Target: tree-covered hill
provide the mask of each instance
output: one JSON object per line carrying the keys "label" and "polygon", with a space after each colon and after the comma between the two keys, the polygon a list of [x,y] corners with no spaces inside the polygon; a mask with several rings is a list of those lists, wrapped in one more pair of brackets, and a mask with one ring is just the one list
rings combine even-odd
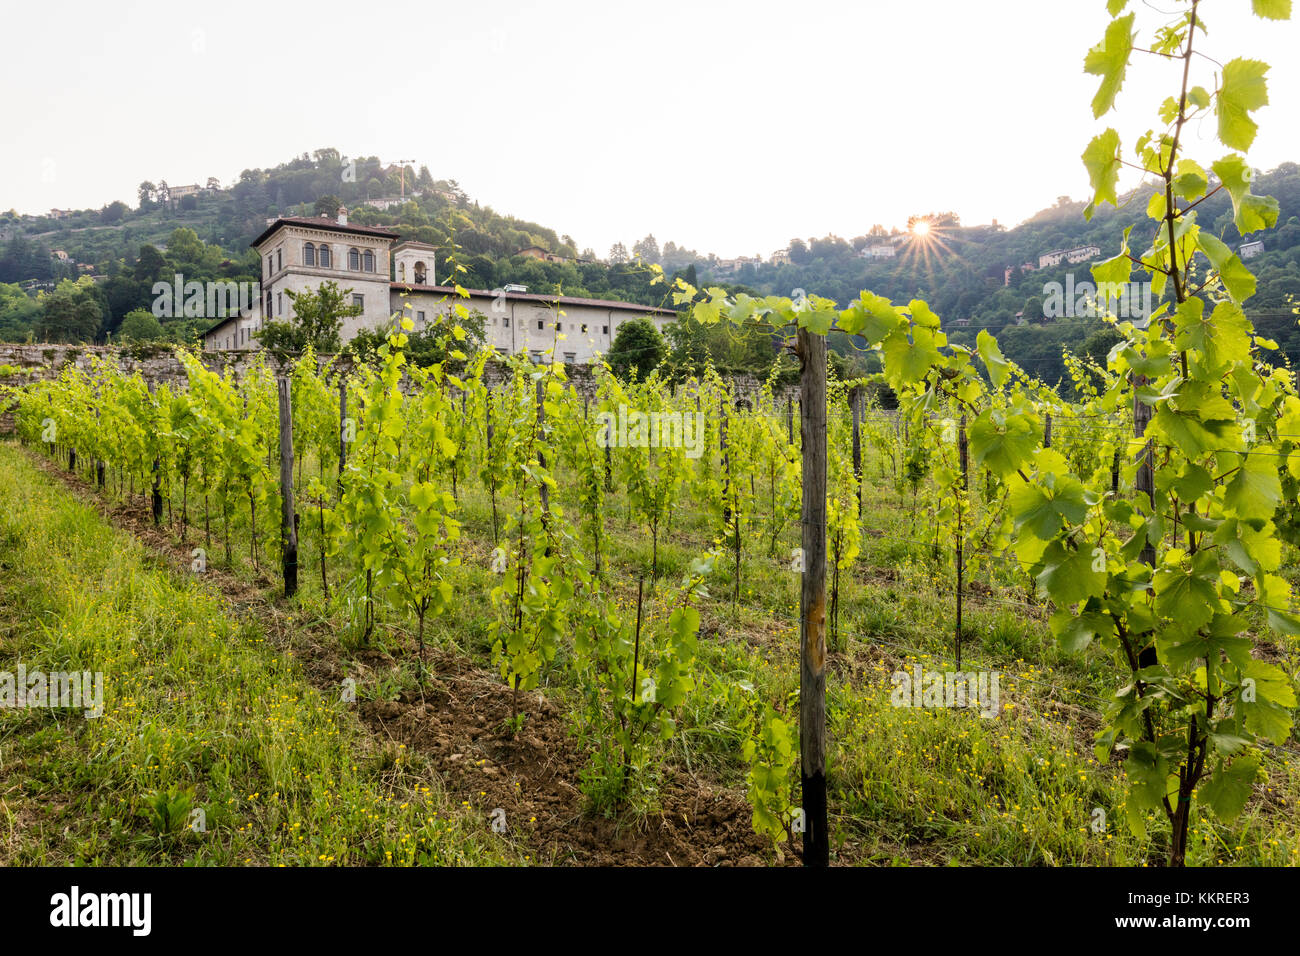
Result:
{"label": "tree-covered hill", "polygon": [[[531,290],[666,305],[664,285],[652,285],[648,262],[697,284],[790,295],[796,288],[845,302],[865,288],[901,301],[923,297],[937,309],[955,341],[968,342],[984,327],[999,335],[1006,353],[1049,382],[1062,375],[1061,346],[1103,354],[1108,334],[1099,320],[1073,315],[1044,317],[1053,282],[1063,288],[1090,280],[1089,261],[1038,268],[1043,253],[1096,245],[1101,259],[1115,255],[1123,228],[1134,225],[1132,246],[1140,251],[1152,232],[1144,214],[1150,191],[1138,190],[1118,210],[1108,206],[1086,221],[1083,204],[1064,197],[1018,226],[962,226],[954,213],[913,217],[931,227],[928,237],[875,226],[858,236],[792,240],[785,261],[726,261],[647,236],[628,247],[617,242],[603,258],[557,230],[500,213],[468,197],[454,180],[435,179],[427,167],[384,165],[376,156],[350,159],[329,147],[268,169],[247,169],[230,185],[208,179],[196,195],[160,181],[141,182],[133,209],[121,201],[56,217],[0,214],[0,284],[0,333],[0,340],[86,341],[118,335],[127,316],[150,308],[152,284],[180,272],[188,279],[257,280],[258,264],[248,245],[274,215],[335,215],[346,204],[352,223],[392,227],[405,237],[441,246],[438,279],[446,281],[450,254],[464,267],[461,284],[486,289],[519,282]],[[1226,191],[1208,197],[1198,208],[1199,220],[1234,247],[1259,238],[1264,250],[1250,262],[1260,282],[1247,307],[1260,330],[1274,336],[1289,358],[1300,361],[1300,332],[1292,312],[1300,293],[1300,165],[1289,163],[1257,176],[1253,191],[1279,200],[1278,228],[1245,237],[1237,233]],[[762,351],[749,341],[710,347],[720,364],[742,352],[753,365]],[[209,320],[165,322],[158,334],[184,342]],[[520,255],[518,251],[536,245],[552,255],[554,262]],[[863,256],[864,250],[891,246],[894,256]],[[390,201],[381,209],[366,203],[377,199]],[[127,328],[153,328],[140,320]]]}
{"label": "tree-covered hill", "polygon": [[[1134,226],[1130,244],[1137,253],[1150,243],[1153,228],[1144,213],[1152,192],[1149,187],[1134,192],[1118,210],[1106,205],[1089,221],[1084,218],[1084,203],[1065,198],[1016,227],[954,225],[951,213],[932,217],[934,226],[928,239],[913,237],[897,244],[893,258],[861,258],[860,249],[907,237],[888,235],[882,228],[850,240],[834,237],[791,241],[788,264],[744,265],[732,274],[700,266],[701,278],[722,277],[765,293],[789,295],[796,289],[846,302],[864,288],[904,303],[914,297],[926,299],[941,315],[953,340],[968,345],[984,327],[998,336],[1007,354],[1050,382],[1062,375],[1061,345],[1072,345],[1077,351],[1104,326],[1101,321],[1073,315],[1048,318],[1043,312],[1054,282],[1063,290],[1091,280],[1090,261],[1117,256],[1123,229]],[[1279,200],[1278,228],[1242,236],[1234,226],[1231,202],[1225,190],[1200,203],[1198,220],[1235,249],[1248,241],[1262,240],[1264,250],[1249,262],[1258,279],[1258,290],[1246,306],[1260,332],[1272,336],[1293,362],[1300,362],[1300,331],[1293,311],[1300,298],[1300,165],[1288,163],[1256,176],[1252,191]],[[1038,268],[1041,254],[1096,245],[1101,254],[1077,264]]]}

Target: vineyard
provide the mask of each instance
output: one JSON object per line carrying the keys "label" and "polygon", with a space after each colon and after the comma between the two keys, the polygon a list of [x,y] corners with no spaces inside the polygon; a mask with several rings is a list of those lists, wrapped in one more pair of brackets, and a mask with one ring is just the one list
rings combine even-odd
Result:
{"label": "vineyard", "polygon": [[[464,334],[452,319],[441,327],[448,359],[424,368],[406,361],[410,317],[399,316],[375,359],[269,353],[237,379],[178,349],[188,382],[154,387],[102,360],[53,381],[8,387],[17,441],[0,446],[0,586],[9,597],[0,632],[20,636],[28,664],[105,671],[104,717],[75,723],[51,714],[2,714],[0,737],[19,740],[29,799],[79,792],[85,808],[114,793],[112,829],[55,817],[0,851],[16,862],[530,863],[703,864],[1293,865],[1300,862],[1300,747],[1291,739],[1300,661],[1300,395],[1293,370],[1262,361],[1272,346],[1245,318],[1254,279],[1236,254],[1196,221],[1195,204],[1212,189],[1229,191],[1242,225],[1271,227],[1269,200],[1249,193],[1257,61],[1231,60],[1213,94],[1184,80],[1160,116],[1171,131],[1138,140],[1137,163],[1166,189],[1151,206],[1152,238],[1093,268],[1098,282],[1121,286],[1141,271],[1170,297],[1149,323],[1115,322],[1122,337],[1105,365],[1067,354],[1068,383],[1043,383],[1006,358],[986,331],[971,349],[948,344],[940,318],[920,299],[898,304],[866,291],[845,306],[814,296],[756,298],[674,282],[667,291],[702,322],[765,323],[801,364],[799,393],[741,391],[715,372],[675,381],[653,369],[622,378],[598,364],[594,393],[573,388],[562,365],[457,351]],[[1086,68],[1103,79],[1096,114],[1109,110],[1134,47],[1131,16],[1111,0],[1112,24]],[[1083,153],[1099,202],[1117,202],[1120,136],[1107,129]],[[838,381],[826,357],[832,329],[881,356],[882,373]],[[1230,154],[1207,170],[1182,154],[1180,130],[1204,111]],[[1198,4],[1155,42],[1179,64],[1191,60]],[[135,570],[102,605],[84,603],[116,547]],[[71,502],[97,549],[40,525]],[[119,612],[138,630],[78,641],[75,627]],[[228,700],[198,690],[189,667],[222,681]],[[202,833],[175,823],[196,808],[205,810]],[[244,725],[213,718],[242,700]],[[147,618],[132,616],[146,592],[156,595]],[[180,639],[207,617],[211,635]],[[73,849],[54,834],[74,825]]]}

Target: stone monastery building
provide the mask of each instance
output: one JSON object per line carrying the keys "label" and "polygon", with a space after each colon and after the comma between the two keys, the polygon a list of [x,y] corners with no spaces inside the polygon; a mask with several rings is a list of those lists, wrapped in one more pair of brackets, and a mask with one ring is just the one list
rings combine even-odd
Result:
{"label": "stone monastery building", "polygon": [[460,304],[483,315],[486,343],[503,355],[527,351],[535,361],[585,362],[608,351],[622,322],[646,316],[661,329],[678,317],[672,310],[625,302],[529,293],[521,286],[508,285],[502,290],[470,290],[469,300],[457,295],[453,287],[436,285],[434,245],[399,238],[391,229],[349,224],[345,207],[336,220],[326,217],[285,217],[274,220],[252,244],[261,257],[260,308],[221,320],[204,333],[204,350],[246,350],[260,347],[254,335],[268,319],[278,321],[292,317],[292,302],[286,292],[314,289],[328,279],[337,282],[363,310],[359,316],[345,320],[340,335],[345,343],[364,328],[388,327],[398,313],[411,317],[418,331]]}

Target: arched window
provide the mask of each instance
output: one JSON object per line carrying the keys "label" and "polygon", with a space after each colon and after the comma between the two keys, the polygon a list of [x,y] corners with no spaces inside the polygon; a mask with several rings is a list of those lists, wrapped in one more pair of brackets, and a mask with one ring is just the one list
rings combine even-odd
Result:
{"label": "arched window", "polygon": [[355,248],[351,248],[348,253],[348,269],[351,271],[360,271],[360,252]]}
{"label": "arched window", "polygon": [[304,265],[310,266],[314,266],[316,263],[315,247],[313,243],[307,242],[304,247],[304,256],[303,254]]}
{"label": "arched window", "polygon": [[398,273],[398,281],[405,282],[406,278],[406,271],[405,262],[398,263],[397,269]]}
{"label": "arched window", "polygon": [[373,251],[368,249],[363,252],[363,270],[366,272],[375,272],[375,257]]}
{"label": "arched window", "polygon": [[319,257],[319,265],[323,268],[331,268],[331,251],[329,245],[321,244],[318,249]]}
{"label": "arched window", "polygon": [[426,264],[422,261],[418,261],[414,263],[414,282],[417,284],[425,284],[427,277]]}

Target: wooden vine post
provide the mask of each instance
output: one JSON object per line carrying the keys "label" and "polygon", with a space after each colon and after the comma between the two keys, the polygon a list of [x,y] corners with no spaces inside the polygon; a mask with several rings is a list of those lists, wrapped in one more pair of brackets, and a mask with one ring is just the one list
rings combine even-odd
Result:
{"label": "wooden vine post", "polygon": [[798,330],[797,351],[802,363],[800,394],[802,462],[802,505],[801,524],[803,565],[800,606],[800,726],[802,805],[804,819],[803,856],[805,866],[829,866],[829,848],[826,773],[826,709],[825,705],[827,528],[827,357],[825,337],[802,328]]}
{"label": "wooden vine post", "polygon": [[731,497],[731,477],[730,460],[728,448],[728,427],[729,421],[725,398],[720,398],[719,403],[720,425],[719,443],[724,480],[723,497],[723,533],[725,534],[732,520]]}
{"label": "wooden vine post", "polygon": [[[538,378],[536,385],[536,415],[538,438],[538,462],[540,467],[544,472],[547,466],[545,454],[542,448],[541,436],[545,430],[546,417],[545,406],[545,389],[544,378]],[[545,481],[539,481],[540,498],[543,526],[547,523],[550,514],[549,499],[549,487]]]}
{"label": "wooden vine post", "polygon": [[[105,483],[106,463],[101,459],[96,458],[94,461],[94,466],[96,478],[96,484],[99,489],[104,489]],[[99,406],[95,408],[96,427],[98,431],[100,427],[101,414]]]}
{"label": "wooden vine post", "polygon": [[281,529],[282,543],[282,563],[285,597],[292,597],[297,589],[298,559],[298,539],[294,497],[293,474],[294,458],[290,382],[288,376],[283,371],[277,377],[279,424],[280,483],[282,511]]}
{"label": "wooden vine post", "polygon": [[[159,456],[155,455],[152,464],[152,516],[154,525],[158,526],[162,523],[163,503],[161,488],[161,468]],[[154,395],[154,386],[151,382],[148,387],[151,403],[155,402]]]}
{"label": "wooden vine post", "polygon": [[862,407],[862,386],[856,386],[849,391],[852,419],[852,448],[856,493],[859,518],[862,514],[863,504],[863,491],[862,487],[863,479],[861,437]]}
{"label": "wooden vine post", "polygon": [[[1139,375],[1135,380],[1134,407],[1134,433],[1137,438],[1144,440],[1140,453],[1140,460],[1135,479],[1135,489],[1139,496],[1145,496],[1146,500],[1143,504],[1148,516],[1154,513],[1154,476],[1153,449],[1151,441],[1145,438],[1146,428],[1152,417],[1152,407],[1141,400],[1136,391],[1145,384],[1145,377]],[[1155,568],[1156,556],[1155,548],[1148,538],[1139,555],[1139,560],[1149,567]],[[1154,666],[1158,660],[1154,645],[1141,649],[1138,658],[1139,667]]]}
{"label": "wooden vine post", "polygon": [[340,495],[342,491],[342,480],[346,465],[347,451],[347,383],[345,375],[340,370],[339,381],[339,398],[340,420],[339,449],[338,478]]}
{"label": "wooden vine post", "polygon": [[961,477],[961,486],[957,498],[956,582],[955,659],[957,672],[962,670],[962,627],[965,565],[964,560],[964,528],[963,524],[965,497],[968,490],[969,468],[969,446],[966,415],[964,412],[959,419],[957,436]]}

